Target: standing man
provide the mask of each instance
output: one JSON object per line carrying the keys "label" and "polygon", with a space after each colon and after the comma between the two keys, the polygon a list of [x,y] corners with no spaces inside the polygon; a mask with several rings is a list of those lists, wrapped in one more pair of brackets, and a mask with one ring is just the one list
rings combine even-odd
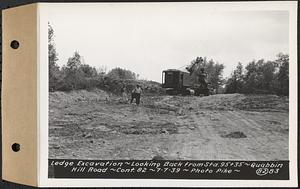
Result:
{"label": "standing man", "polygon": [[141,104],[140,103],[140,99],[142,91],[141,87],[139,85],[135,85],[137,86],[133,89],[131,96],[131,104],[133,101],[134,98],[135,100],[137,105]]}

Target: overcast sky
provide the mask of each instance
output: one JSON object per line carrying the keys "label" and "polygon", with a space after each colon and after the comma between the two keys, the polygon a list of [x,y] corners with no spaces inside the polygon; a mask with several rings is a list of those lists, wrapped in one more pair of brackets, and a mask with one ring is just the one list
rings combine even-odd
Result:
{"label": "overcast sky", "polygon": [[188,64],[197,56],[206,56],[225,65],[223,77],[228,77],[239,61],[246,64],[254,59],[274,60],[279,52],[288,53],[288,11],[222,11],[222,7],[206,9],[200,3],[187,6],[183,4],[169,3],[162,4],[152,3],[128,4],[94,4],[90,5],[76,4],[65,6],[59,6],[49,9],[48,17],[55,33],[55,41],[60,65],[66,64],[67,60],[77,51],[83,56],[86,64],[97,67],[106,66],[108,70],[117,67],[126,68],[140,75],[140,79],[147,79],[161,82],[161,70],[172,68],[176,69]]}

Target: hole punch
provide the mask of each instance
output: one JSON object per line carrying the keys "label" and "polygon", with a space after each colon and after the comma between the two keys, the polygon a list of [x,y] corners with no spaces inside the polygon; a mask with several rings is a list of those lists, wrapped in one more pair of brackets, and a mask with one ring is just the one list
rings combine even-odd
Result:
{"label": "hole punch", "polygon": [[18,41],[17,40],[13,40],[10,45],[12,47],[10,48],[17,49],[18,49],[20,45]]}
{"label": "hole punch", "polygon": [[12,145],[12,149],[15,153],[16,152],[20,151],[20,144],[16,143],[15,143]]}

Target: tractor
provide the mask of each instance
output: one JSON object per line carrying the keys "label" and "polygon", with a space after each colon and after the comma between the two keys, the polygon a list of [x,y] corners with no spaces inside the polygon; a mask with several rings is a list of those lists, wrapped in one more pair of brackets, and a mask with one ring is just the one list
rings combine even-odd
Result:
{"label": "tractor", "polygon": [[190,65],[184,70],[172,69],[164,70],[162,73],[162,87],[166,89],[166,93],[170,95],[176,95],[180,94],[185,95],[194,95],[198,96],[202,95],[206,96],[210,95],[212,90],[206,80],[207,76],[207,75],[204,69],[200,67],[200,63],[204,60],[201,58],[197,58],[195,62]]}

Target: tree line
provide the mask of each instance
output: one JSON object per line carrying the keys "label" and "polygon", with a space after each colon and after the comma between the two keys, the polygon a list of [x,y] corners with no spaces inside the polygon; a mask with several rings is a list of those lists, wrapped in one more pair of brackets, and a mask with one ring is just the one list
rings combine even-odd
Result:
{"label": "tree line", "polygon": [[260,93],[269,94],[274,94],[288,96],[289,94],[289,55],[287,54],[279,53],[275,61],[266,61],[262,59],[256,61],[254,60],[246,65],[245,69],[242,64],[239,62],[235,69],[229,78],[227,79],[225,87],[225,93],[233,93],[256,94]]}
{"label": "tree line", "polygon": [[[255,94],[259,93],[283,95],[289,95],[289,57],[287,54],[279,53],[275,61],[266,61],[262,59],[257,61],[254,60],[245,67],[239,62],[232,74],[228,79],[224,79],[223,76],[224,65],[206,57],[200,63],[200,67],[204,68],[207,74],[207,78],[206,79],[212,89],[213,89],[218,93],[234,93]],[[89,89],[96,88],[112,90],[117,90],[110,85],[117,85],[117,86],[125,80],[129,80],[137,82],[139,75],[129,70],[119,68],[115,68],[106,73],[106,68],[96,68],[84,63],[83,57],[76,50],[73,56],[69,58],[66,64],[61,67],[57,64],[58,58],[58,54],[56,50],[54,39],[54,31],[50,24],[48,24],[48,37],[49,87],[49,91],[68,91],[82,89]],[[191,65],[199,59],[198,57],[191,61]]]}
{"label": "tree line", "polygon": [[69,58],[66,64],[61,67],[57,64],[58,58],[58,54],[56,50],[54,39],[54,31],[50,24],[48,24],[48,51],[49,73],[49,91],[68,91],[81,89],[104,88],[110,88],[106,85],[108,85],[116,80],[136,80],[138,76],[137,74],[129,70],[123,69],[118,67],[113,69],[106,73],[106,68],[96,68],[84,63],[83,57],[79,53],[78,51],[75,51],[73,56]]}

